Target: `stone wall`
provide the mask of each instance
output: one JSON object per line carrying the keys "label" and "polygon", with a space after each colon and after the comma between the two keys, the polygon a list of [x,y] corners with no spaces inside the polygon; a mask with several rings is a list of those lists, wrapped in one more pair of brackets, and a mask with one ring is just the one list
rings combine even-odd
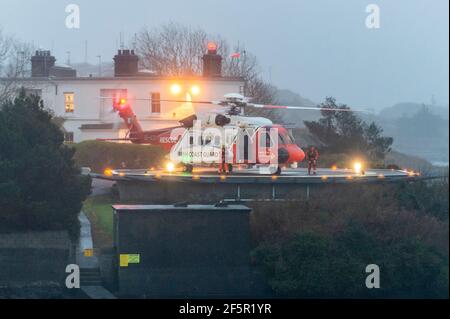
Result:
{"label": "stone wall", "polygon": [[25,286],[36,285],[42,287],[46,285],[54,287],[56,285],[64,286],[66,275],[65,270],[67,265],[74,262],[74,248],[67,232],[61,231],[51,231],[47,232],[34,232],[20,233],[0,234],[0,286],[5,287]]}

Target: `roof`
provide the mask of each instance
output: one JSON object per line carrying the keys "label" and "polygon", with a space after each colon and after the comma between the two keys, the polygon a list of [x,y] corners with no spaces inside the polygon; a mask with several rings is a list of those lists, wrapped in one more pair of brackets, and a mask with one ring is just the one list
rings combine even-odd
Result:
{"label": "roof", "polygon": [[16,78],[0,77],[0,81],[12,81],[25,82],[68,81],[135,81],[201,81],[244,82],[243,77],[212,77],[194,76],[188,77],[166,76],[162,76],[143,75],[139,76],[103,77],[34,77]]}
{"label": "roof", "polygon": [[[114,128],[114,124],[112,123],[103,123],[99,124],[82,124],[80,128],[80,130],[111,130]],[[123,129],[127,127],[123,124],[125,123],[120,123],[120,125],[118,125],[117,129]]]}
{"label": "roof", "polygon": [[214,205],[189,205],[185,206],[179,205],[180,206],[174,205],[112,205],[114,210],[122,212],[126,211],[130,212],[135,211],[155,211],[153,212],[167,211],[194,210],[199,211],[231,211],[229,210],[238,211],[247,211],[245,212],[252,210],[248,207],[243,205],[229,205],[221,207],[217,207]]}

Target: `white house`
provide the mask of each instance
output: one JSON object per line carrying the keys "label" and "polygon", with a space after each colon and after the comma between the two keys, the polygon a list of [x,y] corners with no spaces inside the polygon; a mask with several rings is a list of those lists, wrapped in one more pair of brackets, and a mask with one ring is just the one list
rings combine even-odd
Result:
{"label": "white house", "polygon": [[[66,142],[78,142],[101,138],[120,138],[125,137],[127,130],[119,117],[112,111],[113,99],[126,98],[132,107],[145,130],[155,129],[177,125],[179,120],[193,114],[193,109],[189,103],[179,103],[160,101],[161,100],[219,100],[227,93],[241,93],[243,89],[243,79],[226,77],[221,75],[221,57],[214,51],[208,51],[203,58],[203,75],[188,77],[161,77],[138,71],[138,58],[133,51],[125,50],[120,50],[114,59],[115,63],[115,73],[113,77],[76,77],[76,71],[67,66],[55,66],[56,59],[50,55],[50,51],[38,51],[32,58],[32,77],[16,79],[20,84],[41,97],[46,108],[50,109],[55,115],[64,119]],[[12,79],[0,79],[0,81],[7,81]]]}

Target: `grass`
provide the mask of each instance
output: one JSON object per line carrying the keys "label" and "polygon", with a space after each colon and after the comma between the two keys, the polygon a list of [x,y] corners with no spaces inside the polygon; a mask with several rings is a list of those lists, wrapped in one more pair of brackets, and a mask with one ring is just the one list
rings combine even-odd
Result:
{"label": "grass", "polygon": [[90,220],[93,234],[94,244],[96,248],[108,247],[112,247],[113,229],[113,211],[111,205],[118,201],[111,195],[102,195],[100,196],[89,197],[84,203],[83,206],[83,211],[87,216]]}

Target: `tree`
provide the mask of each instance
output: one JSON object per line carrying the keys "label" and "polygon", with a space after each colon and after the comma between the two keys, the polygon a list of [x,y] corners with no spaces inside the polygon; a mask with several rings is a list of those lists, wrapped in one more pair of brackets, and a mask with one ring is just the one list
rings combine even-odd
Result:
{"label": "tree", "polygon": [[0,81],[0,102],[14,97],[20,88],[19,78],[24,77],[29,74],[29,63],[32,53],[32,46],[28,44],[20,42],[13,37],[4,34],[0,27],[0,78],[5,78],[8,80]]}
{"label": "tree", "polygon": [[233,53],[238,53],[238,56],[232,56],[229,44],[222,37],[208,35],[203,29],[180,25],[176,23],[170,23],[154,28],[143,28],[137,35],[135,41],[137,51],[141,58],[141,62],[142,66],[160,75],[188,76],[193,75],[199,75],[202,70],[202,58],[208,41],[214,41],[217,45],[217,52],[223,57],[222,66],[222,73],[226,76],[241,77],[244,81],[244,95],[251,97],[258,103],[274,103],[275,95],[274,87],[270,86],[261,79],[258,63],[256,57],[247,51],[244,46],[238,45],[233,47]]}
{"label": "tree", "polygon": [[77,237],[79,225],[77,216],[90,189],[90,180],[82,176],[72,160],[74,150],[63,144],[63,133],[52,121],[52,116],[44,110],[43,103],[35,96],[26,96],[24,89],[13,102],[6,102],[0,109],[0,171],[0,231],[57,230],[68,230],[73,237]]}
{"label": "tree", "polygon": [[[393,138],[382,136],[383,130],[373,122],[368,124],[363,121],[352,112],[341,112],[330,110],[321,110],[322,118],[317,121],[307,121],[305,124],[311,133],[326,145],[328,151],[335,153],[348,153],[358,155],[365,155],[371,160],[376,161],[384,159],[385,154],[391,150],[390,147],[393,142]],[[340,109],[349,110],[350,108],[344,104],[337,104],[335,98],[331,97],[327,97],[324,103],[320,104],[318,107],[330,109]]]}

